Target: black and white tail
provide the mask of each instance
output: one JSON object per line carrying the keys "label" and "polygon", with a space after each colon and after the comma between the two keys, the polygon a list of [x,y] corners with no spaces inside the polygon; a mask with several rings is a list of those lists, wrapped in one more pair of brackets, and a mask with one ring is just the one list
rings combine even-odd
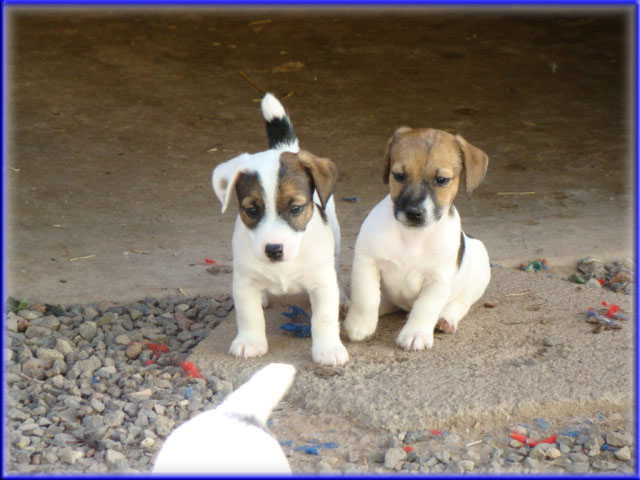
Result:
{"label": "black and white tail", "polygon": [[299,152],[299,144],[289,118],[286,113],[282,105],[275,96],[270,93],[266,93],[261,102],[261,108],[266,124],[266,129],[270,149],[286,150],[295,153]]}

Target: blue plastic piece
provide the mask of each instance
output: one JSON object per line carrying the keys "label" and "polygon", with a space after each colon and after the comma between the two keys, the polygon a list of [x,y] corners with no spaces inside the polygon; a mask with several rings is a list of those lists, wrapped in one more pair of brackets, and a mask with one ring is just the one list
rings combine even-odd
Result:
{"label": "blue plastic piece", "polygon": [[300,451],[310,455],[314,455],[319,456],[319,452],[317,448],[313,446],[300,446],[295,448],[296,451]]}
{"label": "blue plastic piece", "polygon": [[189,399],[192,395],[193,392],[191,387],[188,387],[185,392],[184,397],[185,395],[185,399]]}
{"label": "blue plastic piece", "polygon": [[279,442],[281,446],[286,447],[291,447],[293,445],[293,441],[291,440],[287,440],[289,441],[281,441]]}
{"label": "blue plastic piece", "polygon": [[343,201],[351,203],[355,203],[358,202],[358,197],[356,196],[352,197],[343,197],[342,200]]}

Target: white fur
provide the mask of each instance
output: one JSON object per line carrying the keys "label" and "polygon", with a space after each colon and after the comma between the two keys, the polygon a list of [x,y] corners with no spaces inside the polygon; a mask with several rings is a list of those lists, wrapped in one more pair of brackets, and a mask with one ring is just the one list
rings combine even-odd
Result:
{"label": "white fur", "polygon": [[264,119],[268,122],[275,118],[285,117],[286,113],[282,105],[275,96],[270,93],[266,93],[261,102],[261,108]]}
{"label": "white fur", "polygon": [[[454,331],[470,306],[482,296],[490,279],[490,266],[487,252],[482,242],[469,237],[465,238],[466,249],[459,270],[456,265],[461,229],[459,216],[454,207],[452,216],[446,211],[440,220],[422,228],[409,228],[394,218],[392,200],[388,195],[370,213],[364,221],[357,239],[352,274],[351,306],[344,325],[350,340],[361,340],[373,334],[377,328],[378,316],[399,309],[409,311],[408,320],[396,339],[398,345],[406,349],[420,350],[433,347],[433,330],[440,320],[444,328]],[[428,216],[433,215],[427,207]]]}
{"label": "white fur", "polygon": [[[297,140],[294,145],[287,145],[251,155],[243,154],[216,167],[212,180],[215,191],[225,210],[240,172],[257,172],[264,192],[265,206],[265,216],[254,230],[248,229],[238,215],[236,220],[232,243],[233,255],[233,293],[238,333],[230,348],[230,353],[238,357],[250,357],[263,355],[268,351],[263,308],[263,294],[268,293],[276,295],[306,291],[309,295],[312,309],[312,358],[318,363],[332,365],[343,365],[348,359],[348,354],[339,337],[339,310],[340,296],[336,273],[336,260],[339,249],[340,233],[333,196],[328,200],[325,210],[328,222],[324,223],[316,205],[312,218],[303,232],[296,232],[276,214],[276,197],[280,154],[284,151],[298,152]],[[265,255],[265,245],[274,243],[283,245],[283,261],[271,262]],[[267,102],[267,109],[263,108],[266,116],[275,112],[268,95],[262,100]],[[314,193],[314,202],[320,204],[318,196]]]}
{"label": "white fur", "polygon": [[170,434],[163,444],[154,464],[153,473],[291,473],[288,461],[277,440],[263,429],[273,409],[289,389],[295,374],[295,367],[287,364],[270,364],[259,371],[246,383],[234,392],[217,408],[200,414],[183,424]]}

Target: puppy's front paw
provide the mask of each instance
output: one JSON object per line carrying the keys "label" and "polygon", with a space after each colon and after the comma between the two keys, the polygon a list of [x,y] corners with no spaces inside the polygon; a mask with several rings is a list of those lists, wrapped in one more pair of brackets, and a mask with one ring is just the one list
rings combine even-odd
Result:
{"label": "puppy's front paw", "polygon": [[342,365],[348,361],[349,357],[347,350],[340,342],[329,344],[318,344],[318,342],[313,342],[312,351],[312,357],[315,362],[324,365],[335,366]]}
{"label": "puppy's front paw", "polygon": [[237,358],[241,357],[245,358],[261,356],[267,352],[268,348],[266,337],[242,335],[238,335],[231,344],[229,353]]}
{"label": "puppy's front paw", "polygon": [[432,330],[418,329],[405,326],[400,332],[396,340],[398,345],[406,350],[422,350],[432,348],[434,339]]}
{"label": "puppy's front paw", "polygon": [[444,332],[449,333],[455,333],[455,332],[457,328],[457,322],[451,322],[448,320],[444,318],[440,318],[436,326],[436,327]]}
{"label": "puppy's front paw", "polygon": [[353,341],[360,341],[365,339],[370,336],[375,332],[377,324],[377,318],[369,319],[365,317],[357,315],[349,311],[344,322],[344,329],[349,339]]}

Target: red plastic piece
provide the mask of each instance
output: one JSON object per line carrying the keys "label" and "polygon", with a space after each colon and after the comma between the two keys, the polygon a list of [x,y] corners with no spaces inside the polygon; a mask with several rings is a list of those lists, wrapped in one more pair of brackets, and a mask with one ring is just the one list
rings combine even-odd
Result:
{"label": "red plastic piece", "polygon": [[145,366],[148,366],[155,363],[155,361],[151,359],[149,360],[146,362],[145,361]]}
{"label": "red plastic piece", "polygon": [[209,258],[205,258],[205,263],[214,265],[216,263],[215,260]]}
{"label": "red plastic piece", "polygon": [[605,306],[607,306],[607,302],[606,301],[602,301],[602,305]]}
{"label": "red plastic piece", "polygon": [[414,447],[410,446],[405,446],[404,449],[405,452],[408,453],[409,453],[414,450]]}
{"label": "red plastic piece", "polygon": [[599,285],[604,286],[605,280],[603,279],[597,279],[597,281],[601,284]]}
{"label": "red plastic piece", "polygon": [[204,379],[204,377],[198,370],[193,363],[194,362],[181,362],[181,366],[186,374],[190,377],[192,377]]}
{"label": "red plastic piece", "polygon": [[432,435],[437,436],[441,435],[443,432],[437,428],[433,428],[430,432]]}
{"label": "red plastic piece", "polygon": [[556,435],[553,435],[541,441],[537,442],[523,435],[516,432],[511,432],[509,436],[514,439],[518,441],[531,447],[533,447],[540,443],[546,443],[548,444],[555,443],[556,439]]}
{"label": "red plastic piece", "polygon": [[608,311],[605,315],[609,318],[613,318],[614,316],[620,309],[619,305],[615,304],[611,304]]}
{"label": "red plastic piece", "polygon": [[540,443],[551,444],[556,442],[556,435],[553,435],[549,437],[537,443]]}
{"label": "red plastic piece", "polygon": [[147,348],[148,348],[154,352],[154,354],[159,355],[160,353],[164,353],[168,352],[169,348],[165,345],[161,344],[157,344],[149,342],[146,344]]}

